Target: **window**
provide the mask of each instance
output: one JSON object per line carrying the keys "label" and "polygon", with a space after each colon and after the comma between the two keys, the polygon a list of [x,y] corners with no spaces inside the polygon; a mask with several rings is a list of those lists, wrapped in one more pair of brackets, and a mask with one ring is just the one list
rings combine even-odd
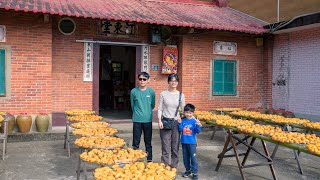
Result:
{"label": "window", "polygon": [[76,29],[76,25],[74,21],[70,18],[63,18],[59,21],[58,26],[59,30],[62,34],[66,35],[70,35],[73,34]]}
{"label": "window", "polygon": [[5,96],[5,51],[4,49],[0,49],[0,96]]}
{"label": "window", "polygon": [[8,46],[0,46],[0,100],[3,99],[9,99],[11,98],[10,83],[11,75],[10,75],[11,61],[11,48]]}
{"label": "window", "polygon": [[213,74],[212,80],[212,84],[213,86],[212,91],[212,95],[215,96],[235,96],[237,93],[237,61],[233,60],[213,60],[213,71],[212,76]]}

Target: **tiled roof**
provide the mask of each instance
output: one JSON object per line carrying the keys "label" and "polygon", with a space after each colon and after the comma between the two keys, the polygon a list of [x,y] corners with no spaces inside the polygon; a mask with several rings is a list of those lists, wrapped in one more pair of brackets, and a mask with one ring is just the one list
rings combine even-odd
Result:
{"label": "tiled roof", "polygon": [[268,31],[262,27],[266,24],[252,17],[227,7],[219,7],[212,3],[208,2],[202,2],[194,0],[0,0],[0,9],[40,13],[44,13],[88,18],[95,18],[113,20],[130,21],[154,24],[174,26],[194,27],[196,28],[243,32],[254,34],[260,34]]}

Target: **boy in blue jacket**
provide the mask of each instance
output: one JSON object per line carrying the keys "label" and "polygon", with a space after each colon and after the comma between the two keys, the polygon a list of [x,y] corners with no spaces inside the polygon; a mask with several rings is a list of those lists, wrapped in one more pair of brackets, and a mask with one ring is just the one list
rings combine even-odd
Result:
{"label": "boy in blue jacket", "polygon": [[182,176],[186,178],[192,175],[192,179],[194,180],[198,180],[198,165],[196,153],[196,134],[200,133],[201,129],[201,124],[199,120],[194,118],[194,116],[195,106],[191,104],[186,104],[184,108],[184,112],[185,118],[181,119],[183,120],[178,121],[179,123],[178,128],[179,126],[179,131],[182,132],[180,141],[182,145],[183,155],[183,160],[186,171]]}

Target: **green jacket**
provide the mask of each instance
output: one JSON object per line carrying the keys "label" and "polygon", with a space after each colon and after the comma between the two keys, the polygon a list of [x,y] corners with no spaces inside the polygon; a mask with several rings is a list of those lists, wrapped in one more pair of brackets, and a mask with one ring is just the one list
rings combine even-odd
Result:
{"label": "green jacket", "polygon": [[137,87],[133,89],[132,88],[130,95],[131,106],[133,114],[132,120],[134,121],[132,122],[142,122],[140,123],[152,122],[152,110],[154,109],[155,105],[155,94],[154,90],[148,87],[147,88],[147,89],[143,91],[138,87]]}

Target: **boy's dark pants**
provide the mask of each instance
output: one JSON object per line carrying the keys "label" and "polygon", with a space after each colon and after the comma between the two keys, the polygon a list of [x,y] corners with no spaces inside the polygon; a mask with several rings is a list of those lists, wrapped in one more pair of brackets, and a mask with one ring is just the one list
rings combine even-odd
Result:
{"label": "boy's dark pants", "polygon": [[198,165],[196,153],[196,144],[182,144],[183,155],[183,159],[184,165],[186,169],[186,171],[190,171],[190,169],[192,173],[197,174],[198,172]]}
{"label": "boy's dark pants", "polygon": [[133,149],[138,149],[140,144],[140,141],[142,133],[143,132],[145,147],[148,154],[147,160],[150,161],[152,161],[152,147],[151,143],[152,137],[152,122],[145,123],[133,122],[133,143],[132,145]]}

